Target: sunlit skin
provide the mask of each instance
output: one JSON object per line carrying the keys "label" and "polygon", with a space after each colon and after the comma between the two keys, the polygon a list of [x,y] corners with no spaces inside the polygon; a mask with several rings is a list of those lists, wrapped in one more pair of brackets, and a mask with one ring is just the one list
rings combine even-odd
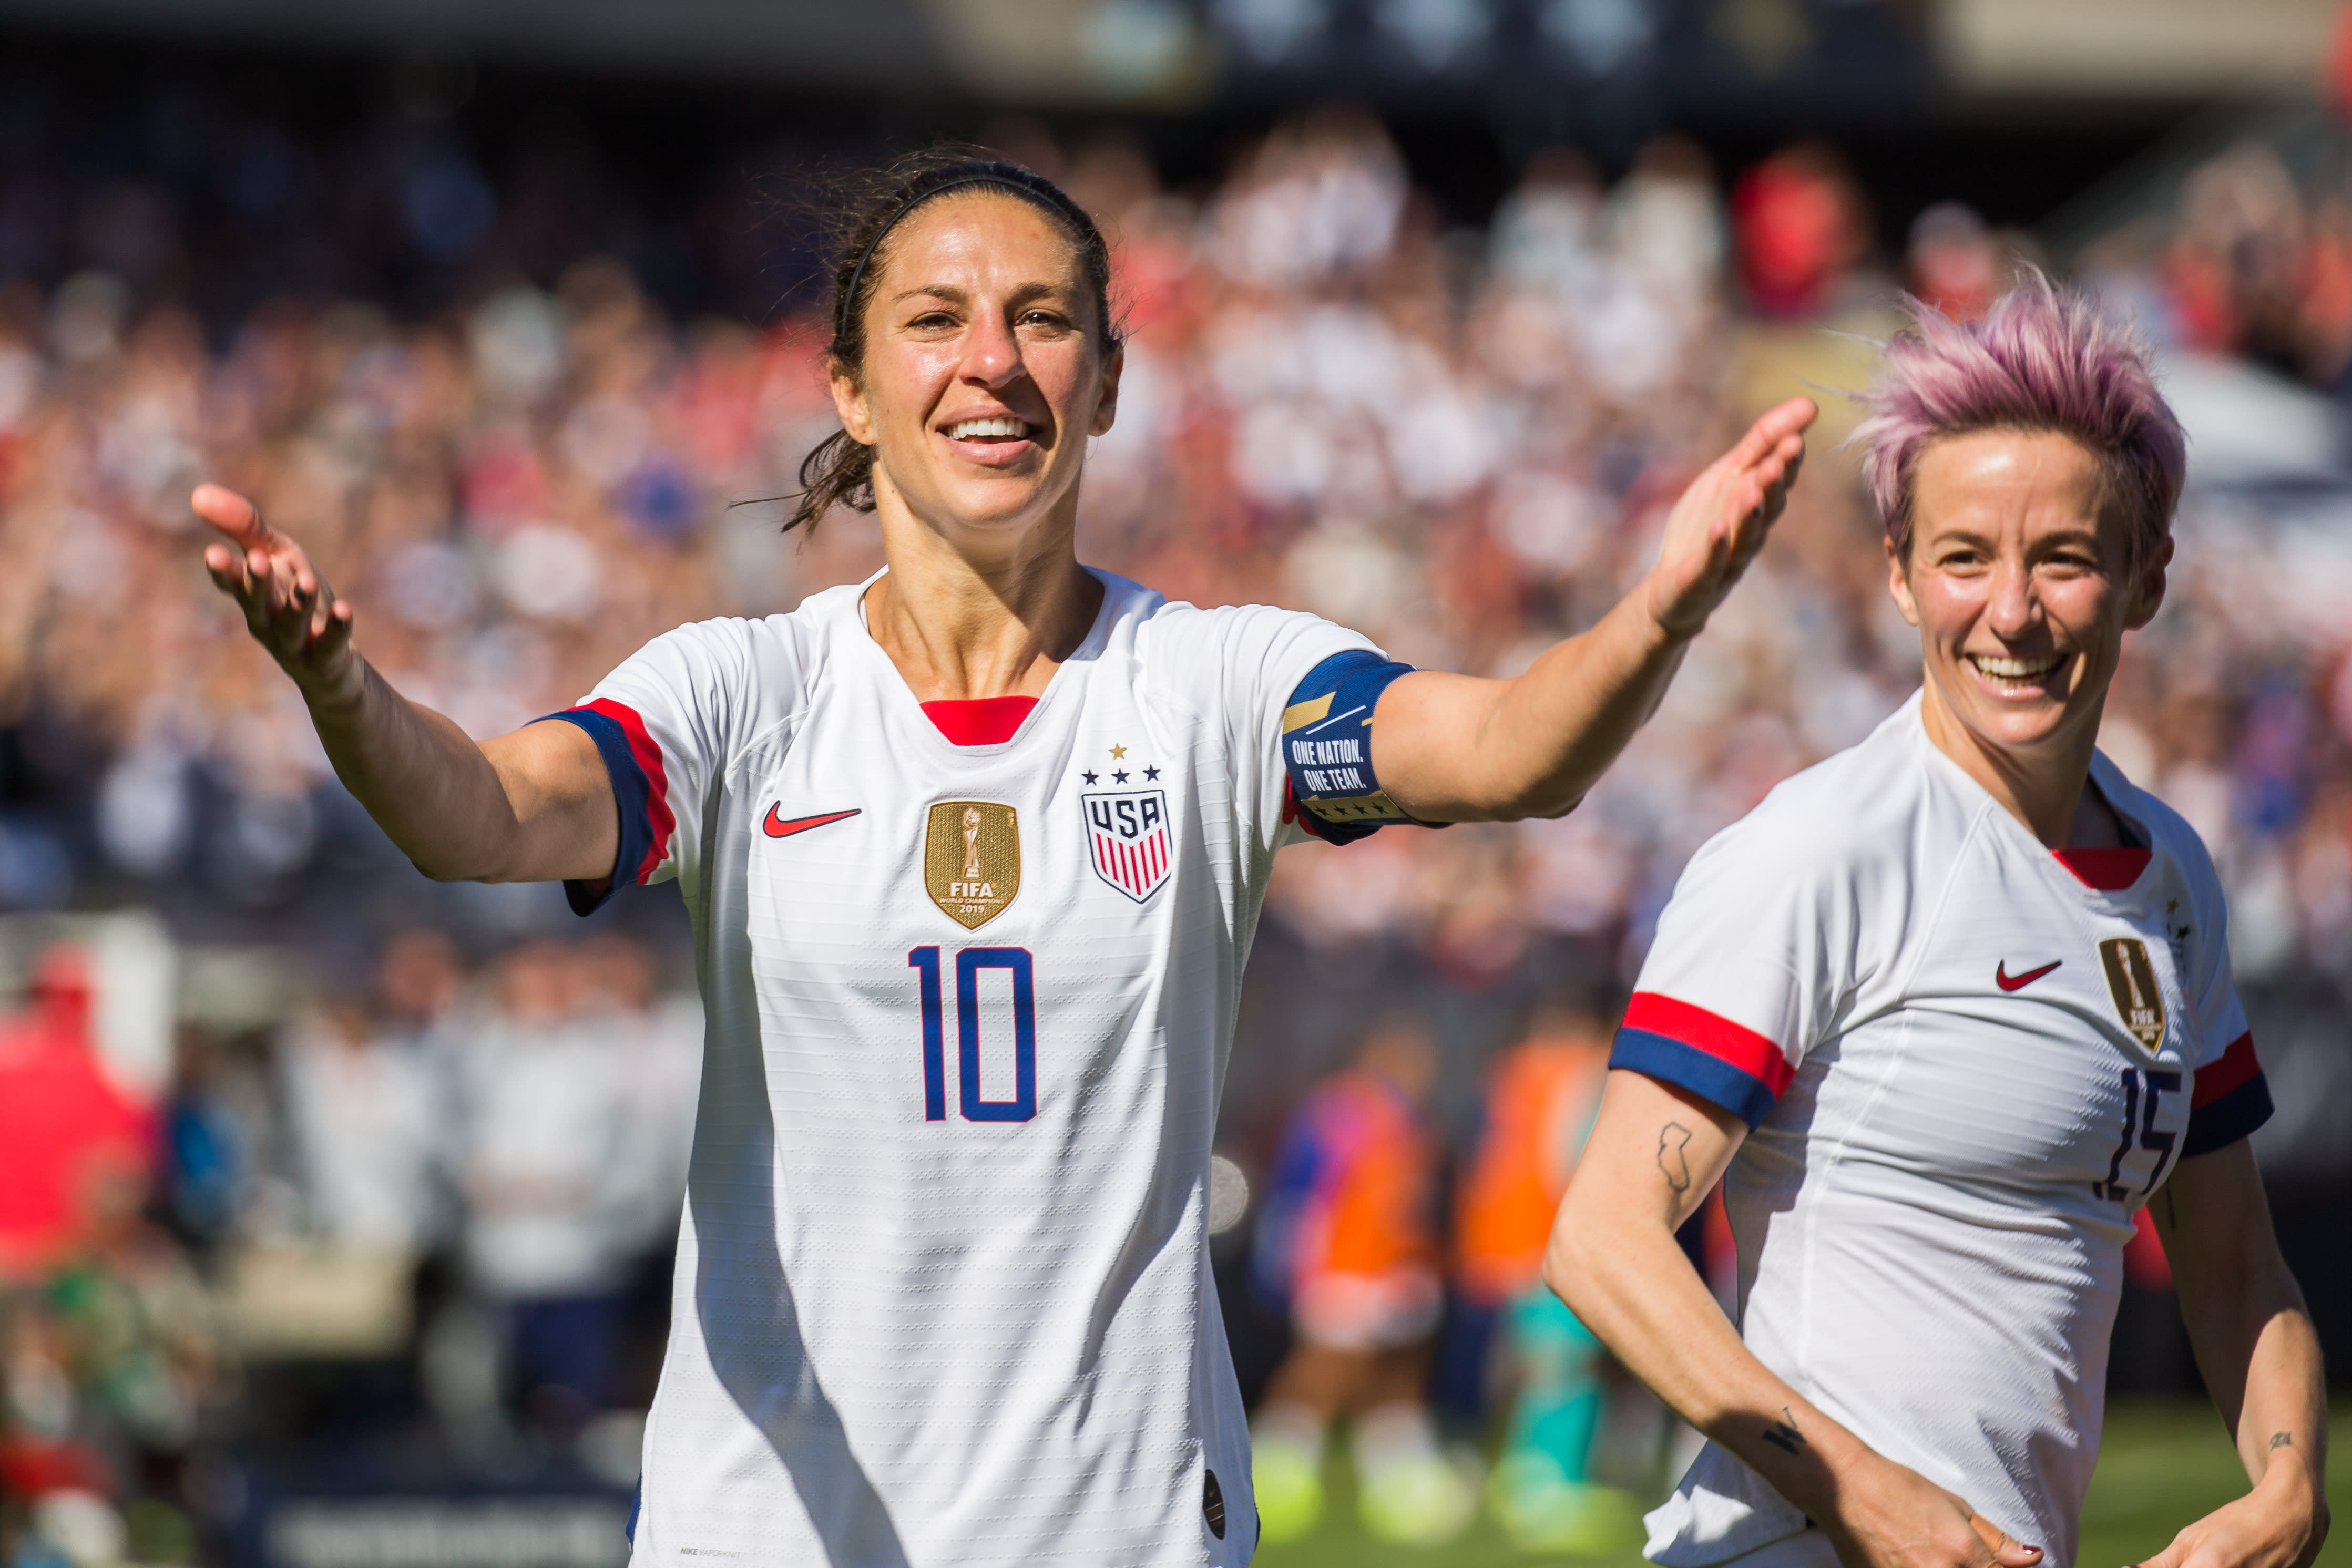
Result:
{"label": "sunlit skin", "polygon": [[[940,198],[905,217],[887,239],[866,313],[866,348],[862,367],[835,366],[830,390],[845,431],[875,450],[874,491],[887,553],[896,568],[867,594],[868,625],[921,699],[1039,694],[1088,631],[1102,599],[1100,583],[1078,565],[1074,538],[1087,438],[1112,428],[1122,359],[1107,342],[1068,236],[1054,219],[1021,197],[983,192]],[[971,421],[1017,421],[1019,431],[971,431]]]}
{"label": "sunlit skin", "polygon": [[2173,545],[2168,538],[2135,570],[2128,559],[2126,523],[2102,501],[2100,465],[2082,443],[2055,432],[1993,429],[1942,437],[1929,444],[1914,470],[1912,537],[1907,554],[1888,544],[1889,589],[1906,618],[1920,630],[1925,673],[1922,720],[1930,739],[2050,847],[2114,847],[2123,841],[2114,815],[2084,789],[2107,692],[2120,660],[2124,632],[2147,625],[2161,603]]}

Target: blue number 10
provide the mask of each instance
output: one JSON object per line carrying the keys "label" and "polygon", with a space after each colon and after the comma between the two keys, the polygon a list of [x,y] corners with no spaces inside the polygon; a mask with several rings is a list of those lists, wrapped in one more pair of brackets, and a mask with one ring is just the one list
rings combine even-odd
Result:
{"label": "blue number 10", "polygon": [[[964,1120],[978,1122],[1023,1122],[1034,1118],[1035,1108],[1035,1006],[1032,953],[1023,947],[973,947],[959,950],[956,961],[960,1108]],[[1012,1100],[984,1100],[981,1094],[979,972],[985,967],[1010,970],[1013,1003],[1015,1091]],[[945,1120],[944,1019],[940,948],[930,945],[910,950],[907,963],[919,970],[922,1021],[926,1120]]]}

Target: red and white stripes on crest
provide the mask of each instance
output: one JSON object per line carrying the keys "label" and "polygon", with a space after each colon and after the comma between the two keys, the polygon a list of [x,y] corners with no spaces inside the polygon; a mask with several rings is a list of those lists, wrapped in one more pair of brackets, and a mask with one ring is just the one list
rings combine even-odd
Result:
{"label": "red and white stripes on crest", "polygon": [[1105,881],[1139,903],[1146,899],[1169,878],[1172,856],[1163,793],[1156,790],[1124,796],[1087,796],[1086,800],[1090,853],[1096,873]]}

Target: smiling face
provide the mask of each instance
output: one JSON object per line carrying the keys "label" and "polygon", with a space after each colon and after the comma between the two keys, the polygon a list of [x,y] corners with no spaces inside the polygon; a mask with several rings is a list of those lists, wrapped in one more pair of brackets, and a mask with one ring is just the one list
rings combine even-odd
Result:
{"label": "smiling face", "polygon": [[2124,632],[2146,624],[2161,602],[2169,539],[2135,569],[2129,560],[2126,523],[2104,501],[2099,465],[2086,446],[2061,433],[1994,429],[1937,438],[1922,454],[1913,478],[1913,529],[1907,559],[1889,546],[1890,588],[1906,618],[1920,629],[1927,679],[1923,719],[1937,744],[1969,769],[2027,775],[2072,770],[2076,787],[2088,765],[2105,693],[2119,661]]}
{"label": "smiling face", "polygon": [[1039,520],[1073,523],[1086,437],[1111,427],[1120,361],[1117,352],[1104,353],[1106,336],[1075,246],[1055,220],[1022,197],[983,191],[944,195],[915,209],[887,238],[866,308],[863,366],[835,368],[831,386],[837,409],[850,437],[875,449],[874,485],[887,530],[898,507],[964,549],[992,553],[1012,549]]}

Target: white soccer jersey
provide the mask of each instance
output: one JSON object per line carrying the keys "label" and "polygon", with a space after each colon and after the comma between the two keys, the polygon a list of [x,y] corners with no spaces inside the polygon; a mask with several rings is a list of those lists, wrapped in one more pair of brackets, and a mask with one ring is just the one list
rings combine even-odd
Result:
{"label": "white soccer jersey", "polygon": [[[2072,1568],[2082,1501],[2098,1448],[2107,1347],[2133,1216],[2180,1159],[2243,1137],[2271,1108],[2228,968],[2223,901],[2206,851],[2184,821],[2098,757],[2092,779],[2146,849],[2053,854],[1927,739],[1916,697],[1862,744],[1789,780],[1693,858],[1664,914],[1612,1061],[1682,1086],[1746,1118],[1753,1128],[1724,1181],[1738,1254],[1740,1332],[1759,1360],[1878,1451],[1953,1490],[2012,1536],[2044,1547],[2051,1568]],[[1650,1558],[1680,1568],[1721,1563],[1804,1529],[1803,1516],[1732,1455],[1710,1444],[1651,1521]]]}
{"label": "white soccer jersey", "polygon": [[1257,607],[1202,611],[1100,572],[1108,592],[1096,625],[1008,740],[958,746],[929,716],[863,623],[862,586],[819,592],[791,615],[691,624],[655,640],[601,684],[577,721],[599,739],[623,806],[623,870],[646,882],[677,878],[692,915],[708,1020],[703,1080],[666,1364],[646,1433],[636,1564],[1243,1564],[1256,1545],[1247,1437],[1205,1249],[1206,1171],[1240,980],[1276,849],[1291,836],[1277,738],[1286,699],[1313,665],[1365,641],[1313,616]]}

